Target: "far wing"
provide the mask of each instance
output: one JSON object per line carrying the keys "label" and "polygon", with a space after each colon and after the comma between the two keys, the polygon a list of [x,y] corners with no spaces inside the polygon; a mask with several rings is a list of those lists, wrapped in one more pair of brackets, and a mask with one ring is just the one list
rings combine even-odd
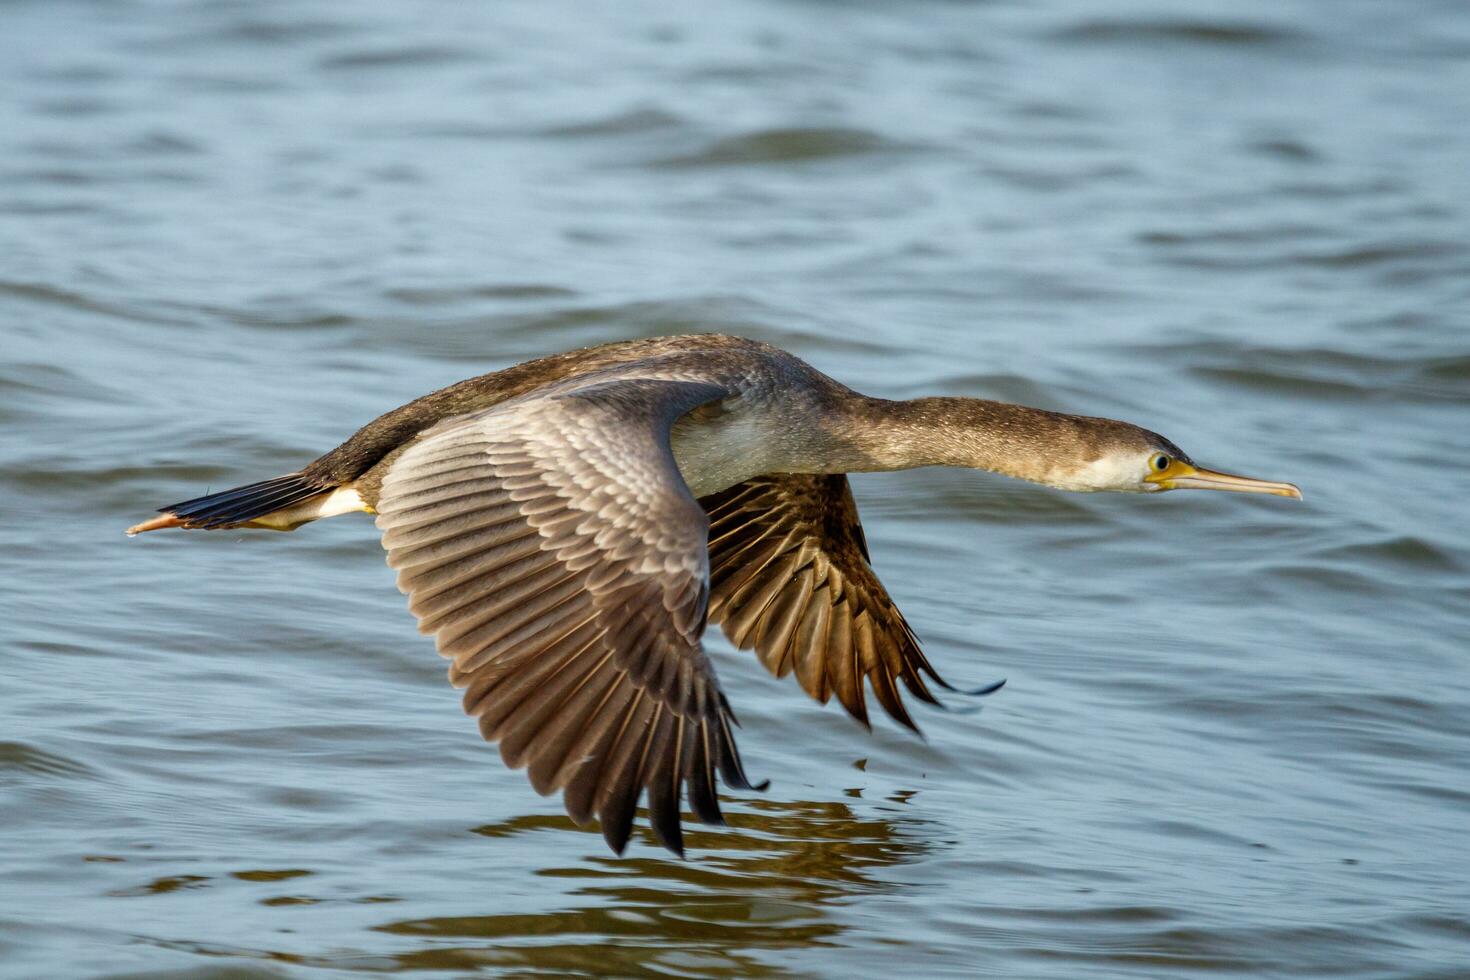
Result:
{"label": "far wing", "polygon": [[823,704],[834,694],[850,715],[868,725],[864,680],[887,713],[906,727],[918,730],[899,696],[897,680],[921,701],[938,704],[924,678],[952,690],[927,661],[915,635],[872,570],[857,510],[845,475],[768,474],[700,499],[710,516],[711,589],[709,614],[738,648],[754,648],[762,663],[779,677],[793,672],[804,690]]}

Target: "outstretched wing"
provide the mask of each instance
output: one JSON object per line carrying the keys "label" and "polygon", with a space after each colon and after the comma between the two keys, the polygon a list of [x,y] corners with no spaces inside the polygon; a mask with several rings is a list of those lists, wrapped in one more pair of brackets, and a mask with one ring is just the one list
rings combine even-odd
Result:
{"label": "outstretched wing", "polygon": [[899,696],[896,681],[901,680],[916,698],[937,705],[923,677],[952,690],[923,656],[917,638],[872,570],[857,510],[845,475],[768,474],[700,499],[710,517],[711,588],[709,614],[738,648],[753,648],[764,665],[779,677],[794,672],[804,691],[823,704],[834,694],[851,716],[869,725],[863,679],[889,715],[910,729],[918,730]]}
{"label": "outstretched wing", "polygon": [[440,653],[451,660],[450,680],[466,690],[463,704],[511,767],[527,766],[532,784],[543,795],[562,789],[568,813],[580,824],[597,815],[607,842],[620,853],[626,845],[638,800],[646,788],[652,826],[663,845],[681,854],[680,799],[686,785],[690,807],[702,821],[720,823],[716,768],[731,787],[752,788],[743,772],[730,725],[733,716],[700,644],[708,600],[707,519],[677,470],[669,443],[672,424],[687,411],[728,394],[722,387],[705,384],[628,378],[531,396],[444,423],[425,434],[387,468],[377,506],[383,545],[422,632],[433,633]]}

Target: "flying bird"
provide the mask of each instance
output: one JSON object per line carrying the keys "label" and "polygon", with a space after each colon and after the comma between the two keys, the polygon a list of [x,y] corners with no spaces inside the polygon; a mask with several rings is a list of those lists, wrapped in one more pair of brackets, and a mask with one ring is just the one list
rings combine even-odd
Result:
{"label": "flying bird", "polygon": [[700,644],[706,622],[717,622],[736,647],[753,651],[776,676],[791,675],[819,703],[835,698],[856,720],[868,725],[867,690],[895,721],[917,731],[898,690],[937,704],[929,684],[953,690],[937,673],[873,569],[846,474],[939,465],[982,469],[1065,490],[1155,493],[1184,487],[1301,497],[1296,486],[1207,471],[1163,436],[1131,424],[964,397],[888,400],[860,395],[780,348],[728,335],[697,335],[621,342],[549,356],[451,385],[386,413],[297,472],[171,505],[127,534],[167,528],[292,530],[312,520],[354,512],[374,514],[392,568],[423,633],[431,634],[484,737],[544,795],[561,790],[568,814],[581,826],[596,818],[611,849],[624,851],[641,797],[659,843],[682,855],[681,807],[708,823],[722,823],[717,788],[762,789],[745,775],[734,737],[735,715]]}

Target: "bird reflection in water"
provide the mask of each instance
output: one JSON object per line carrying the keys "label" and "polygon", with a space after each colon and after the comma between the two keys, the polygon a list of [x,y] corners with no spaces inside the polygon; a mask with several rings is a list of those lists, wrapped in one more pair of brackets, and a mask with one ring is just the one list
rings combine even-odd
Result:
{"label": "bird reflection in water", "polygon": [[[900,821],[855,811],[847,802],[780,801],[747,799],[725,827],[687,831],[699,859],[689,861],[656,857],[590,858],[585,864],[541,870],[541,876],[578,880],[570,894],[582,901],[575,907],[540,913],[472,915],[416,919],[380,925],[377,931],[426,940],[426,947],[392,956],[402,969],[463,969],[488,966],[621,975],[692,970],[708,976],[775,976],[786,971],[759,958],[759,951],[831,945],[847,927],[827,910],[843,898],[892,888],[880,872],[923,856],[932,845],[905,831],[920,821],[910,818]],[[595,835],[564,815],[525,815],[475,829],[483,837],[506,838],[548,831]]]}

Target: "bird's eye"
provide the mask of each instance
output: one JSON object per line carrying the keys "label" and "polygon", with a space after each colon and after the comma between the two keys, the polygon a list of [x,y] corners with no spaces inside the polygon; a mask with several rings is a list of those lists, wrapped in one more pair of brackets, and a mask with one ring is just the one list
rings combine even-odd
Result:
{"label": "bird's eye", "polygon": [[1161,472],[1165,471],[1171,463],[1171,458],[1164,454],[1156,454],[1153,458],[1152,465],[1155,470]]}

